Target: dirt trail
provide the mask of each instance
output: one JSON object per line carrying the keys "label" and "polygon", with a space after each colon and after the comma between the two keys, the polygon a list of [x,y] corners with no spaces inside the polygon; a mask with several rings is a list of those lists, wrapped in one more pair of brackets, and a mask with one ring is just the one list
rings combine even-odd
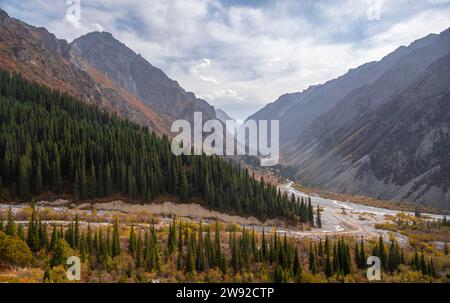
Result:
{"label": "dirt trail", "polygon": [[217,219],[226,223],[236,223],[242,225],[269,225],[274,222],[269,221],[264,224],[254,217],[246,217],[231,215],[208,209],[198,204],[190,203],[192,204],[179,204],[167,201],[162,203],[144,204],[146,205],[124,203],[124,202],[119,200],[103,203],[95,203],[91,206],[99,210],[114,211],[118,211],[126,213],[132,213],[136,214],[143,213],[167,216],[168,215],[173,215],[179,217],[186,217],[198,220],[201,219]]}
{"label": "dirt trail", "polygon": [[[121,200],[117,200],[108,202],[102,202],[75,204],[68,200],[57,200],[53,202],[45,201],[40,201],[36,204],[38,208],[42,207],[51,209],[58,212],[69,212],[73,213],[77,212],[90,211],[95,208],[99,213],[114,212],[119,212],[129,214],[136,214],[157,215],[165,217],[172,216],[186,218],[190,218],[197,221],[204,220],[219,220],[225,223],[234,223],[245,226],[282,226],[282,223],[277,220],[268,220],[263,223],[255,217],[247,217],[232,215],[208,209],[198,204],[193,203],[187,204],[183,204],[167,201],[162,203],[142,204],[135,204],[127,203]],[[22,209],[29,206],[26,204],[16,204],[14,205],[0,204],[0,209],[8,209],[11,205],[14,213]]]}

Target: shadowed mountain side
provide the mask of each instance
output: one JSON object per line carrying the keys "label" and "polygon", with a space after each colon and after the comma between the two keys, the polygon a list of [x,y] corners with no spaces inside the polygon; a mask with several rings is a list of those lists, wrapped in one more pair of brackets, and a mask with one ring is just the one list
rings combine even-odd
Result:
{"label": "shadowed mountain side", "polygon": [[146,104],[158,112],[168,116],[171,120],[182,119],[192,120],[194,111],[203,113],[204,120],[214,119],[216,117],[214,108],[205,101],[201,99],[196,98],[194,94],[186,91],[175,81],[171,79],[161,70],[153,66],[140,55],[137,54],[124,44],[114,38],[110,33],[104,32],[94,32],[83,36],[73,41],[72,48],[81,54],[81,56],[97,69],[103,72],[121,86],[138,97]]}
{"label": "shadowed mountain side", "polygon": [[[336,126],[331,134],[328,128],[323,128],[321,136],[297,146],[296,154],[289,159],[289,163],[295,163],[299,168],[298,178],[308,181],[307,183],[338,192],[369,195],[382,199],[407,200],[417,201],[429,205],[448,208],[450,204],[450,175],[450,143],[449,132],[450,110],[450,54],[430,65],[406,90],[385,100],[368,113],[354,118],[351,124],[340,127]],[[349,100],[323,117],[324,122],[331,116],[337,117],[345,115],[344,110],[354,107]]]}
{"label": "shadowed mountain side", "polygon": [[[401,47],[378,62],[369,63],[350,71],[345,75],[321,85],[312,87],[301,93],[284,95],[251,117],[255,119],[279,119],[282,162],[299,168],[298,177],[308,184],[339,192],[367,195],[383,199],[406,199],[441,207],[449,207],[448,181],[442,168],[447,165],[450,149],[442,138],[446,138],[450,120],[444,120],[445,116],[437,117],[430,111],[437,110],[436,106],[445,113],[445,91],[450,85],[446,80],[448,76],[444,70],[439,70],[435,63],[445,66],[450,50],[450,30],[446,30],[438,35],[432,34],[414,42],[407,47]],[[419,113],[413,109],[422,105],[422,129],[411,120],[414,114],[416,118]],[[399,100],[407,93],[411,105],[399,109]],[[442,99],[437,103],[428,104],[438,97]],[[442,126],[435,125],[436,119],[440,119]],[[385,145],[384,152],[378,149]],[[423,156],[418,158],[415,152]],[[395,134],[388,133],[395,129]],[[384,109],[383,116],[379,113]]]}
{"label": "shadowed mountain side", "polygon": [[398,62],[416,50],[433,44],[438,39],[438,35],[430,35],[413,43],[408,47],[401,47],[378,62],[370,62],[350,71],[341,77],[331,80],[321,85],[312,86],[302,92],[283,95],[276,101],[268,105],[248,118],[255,120],[280,120],[280,142],[281,146],[290,145],[297,142],[302,135],[303,131],[307,129],[314,121],[318,117],[334,107],[349,93],[368,84],[375,82]]}

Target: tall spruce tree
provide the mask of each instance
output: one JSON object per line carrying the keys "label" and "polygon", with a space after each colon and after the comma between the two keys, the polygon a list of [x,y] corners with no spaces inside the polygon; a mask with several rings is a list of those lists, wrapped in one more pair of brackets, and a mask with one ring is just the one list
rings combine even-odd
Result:
{"label": "tall spruce tree", "polygon": [[8,210],[6,227],[5,229],[5,233],[8,235],[12,236],[16,234],[16,224],[14,219],[14,215],[11,206]]}
{"label": "tall spruce tree", "polygon": [[317,204],[316,220],[316,227],[318,228],[322,228],[321,215],[320,210],[320,206],[318,205]]}
{"label": "tall spruce tree", "polygon": [[128,246],[129,251],[132,256],[135,257],[136,251],[136,238],[134,230],[134,225],[132,225],[130,229],[129,245]]}
{"label": "tall spruce tree", "polygon": [[120,243],[119,230],[119,226],[118,221],[116,218],[114,222],[112,244],[111,250],[112,252],[112,257],[116,257],[116,256],[120,255],[121,251]]}

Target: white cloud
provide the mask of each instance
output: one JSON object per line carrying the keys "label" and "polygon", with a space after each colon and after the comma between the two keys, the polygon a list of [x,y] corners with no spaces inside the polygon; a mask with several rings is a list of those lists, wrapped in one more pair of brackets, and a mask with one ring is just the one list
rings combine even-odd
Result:
{"label": "white cloud", "polygon": [[239,96],[237,92],[231,89],[221,89],[223,90],[214,91],[214,95],[215,99],[220,98],[228,98],[238,100],[242,100],[244,99],[240,96]]}
{"label": "white cloud", "polygon": [[208,101],[214,101],[222,99],[222,101],[225,100],[230,101],[234,101],[239,100],[237,101],[242,101],[243,99],[236,91],[227,88],[227,89],[214,90],[212,93],[203,94],[199,95],[199,97]]}
{"label": "white cloud", "polygon": [[71,40],[92,30],[106,30],[179,82],[184,88],[194,92],[241,120],[283,93],[301,91],[310,85],[322,83],[366,62],[380,59],[385,55],[403,44],[407,44],[431,32],[440,32],[450,26],[450,8],[448,0],[421,1],[401,0],[383,1],[380,21],[369,21],[366,16],[369,5],[368,1],[350,0],[322,1],[310,0],[301,1],[291,0],[270,1],[260,6],[226,5],[219,0],[130,0],[126,2],[117,0],[99,0],[81,1],[81,22],[64,18],[68,6],[62,1],[49,2],[45,0],[24,1],[2,0],[11,14],[30,23],[47,27],[59,37]]}
{"label": "white cloud", "polygon": [[214,84],[218,84],[221,83],[217,80],[215,78],[201,75],[199,77],[202,81],[207,82],[209,82]]}
{"label": "white cloud", "polygon": [[206,58],[203,58],[201,62],[197,63],[193,66],[192,66],[190,70],[193,75],[197,75],[198,73],[207,69],[211,64],[211,63],[210,59]]}
{"label": "white cloud", "polygon": [[370,38],[369,41],[373,47],[384,45],[397,46],[410,44],[413,41],[432,33],[439,33],[447,27],[450,26],[450,7],[443,9],[438,10],[440,11],[432,10],[427,10],[403,22],[394,24],[387,30],[377,34]]}

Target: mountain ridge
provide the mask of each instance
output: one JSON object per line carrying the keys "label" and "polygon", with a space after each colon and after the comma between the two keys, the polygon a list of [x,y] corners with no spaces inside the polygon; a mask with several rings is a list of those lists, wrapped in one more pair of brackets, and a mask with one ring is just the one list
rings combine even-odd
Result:
{"label": "mountain ridge", "polygon": [[[445,146],[445,141],[435,139],[442,136],[443,130],[432,125],[431,120],[437,118],[431,114],[431,108],[422,108],[425,121],[424,130],[416,130],[417,137],[409,136],[410,128],[416,129],[407,112],[403,109],[402,115],[398,115],[399,108],[393,106],[406,91],[413,92],[413,86],[420,84],[418,79],[426,80],[435,77],[429,70],[437,62],[444,66],[450,52],[450,28],[438,34],[430,34],[413,42],[408,46],[402,46],[379,61],[367,63],[321,85],[312,86],[301,92],[282,95],[275,101],[248,118],[267,120],[276,119],[280,120],[280,133],[281,163],[298,169],[297,178],[305,184],[336,192],[371,196],[386,200],[407,200],[446,208],[450,208],[449,182],[442,169],[450,159],[437,152],[432,156],[419,159],[415,157],[413,151],[419,154],[423,152],[414,146],[421,140],[428,140],[421,148],[427,150],[442,149],[450,154],[450,147]],[[390,130],[382,127],[387,124],[397,130],[396,140],[403,142],[402,146],[389,142],[396,148],[387,148],[385,144]],[[445,94],[442,87],[428,85],[429,93]],[[423,98],[422,102],[428,102],[432,95]],[[377,149],[384,145],[385,155]],[[397,117],[397,123],[389,120],[393,116]],[[447,79],[444,73],[437,80]],[[410,140],[401,140],[401,133]],[[399,152],[402,156],[390,157]],[[380,117],[383,108],[385,117]],[[384,164],[376,166],[376,161]]]}
{"label": "mountain ridge", "polygon": [[216,118],[214,107],[210,105],[205,101],[196,97],[193,93],[184,90],[177,81],[171,79],[160,69],[155,67],[150,63],[123,43],[116,39],[111,33],[105,32],[91,32],[76,39],[71,43],[71,47],[78,51],[82,57],[97,69],[103,72],[118,84],[138,97],[147,105],[159,112],[170,117],[174,120],[179,119],[193,120],[193,111],[201,111],[207,120]]}
{"label": "mountain ridge", "polygon": [[36,27],[9,16],[5,11],[0,8],[0,67],[6,70],[21,73],[25,78],[46,85],[51,88],[67,92],[85,102],[98,105],[104,110],[148,127],[160,135],[165,134],[170,135],[170,124],[177,119],[186,119],[191,120],[194,111],[202,111],[208,119],[215,118],[215,109],[204,100],[196,98],[194,94],[186,91],[174,80],[170,79],[163,71],[155,67],[120,41],[116,40],[111,33],[91,33],[86,35],[96,37],[100,36],[112,40],[134,58],[134,66],[147,68],[146,73],[150,69],[159,81],[158,85],[161,89],[155,88],[155,83],[146,81],[147,77],[143,77],[135,88],[125,85],[110,73],[105,72],[84,56],[77,44],[81,40],[77,39],[70,43],[63,39],[59,39],[43,27]]}
{"label": "mountain ridge", "polygon": [[392,101],[383,103],[365,121],[361,120],[343,135],[338,144],[331,145],[316,158],[311,155],[318,150],[313,146],[300,151],[298,156],[303,158],[300,168],[299,177],[307,179],[312,184],[319,184],[333,191],[371,195],[381,199],[410,200],[434,206],[448,208],[450,180],[447,173],[450,164],[448,125],[450,110],[448,102],[450,95],[450,54],[434,62],[416,81],[405,90],[391,97]]}
{"label": "mountain ridge", "polygon": [[410,44],[409,47],[399,47],[393,52],[385,56],[379,61],[368,62],[356,68],[353,68],[343,75],[319,85],[313,85],[301,92],[282,95],[275,102],[271,103],[248,118],[254,120],[265,120],[276,119],[280,120],[280,143],[283,148],[292,137],[303,132],[315,119],[337,105],[342,98],[352,91],[365,85],[375,81],[395,63],[407,54],[415,49],[423,47],[428,44],[432,43],[438,35],[431,34]]}
{"label": "mountain ridge", "polygon": [[170,120],[165,116],[155,112],[151,107],[143,105],[142,101],[117,85],[104,75],[94,68],[74,51],[66,40],[60,39],[42,27],[38,28],[11,17],[4,11],[0,9],[0,67],[7,70],[20,73],[26,78],[46,85],[50,88],[67,92],[91,104],[95,104],[107,111],[149,127],[159,134],[168,133]]}

